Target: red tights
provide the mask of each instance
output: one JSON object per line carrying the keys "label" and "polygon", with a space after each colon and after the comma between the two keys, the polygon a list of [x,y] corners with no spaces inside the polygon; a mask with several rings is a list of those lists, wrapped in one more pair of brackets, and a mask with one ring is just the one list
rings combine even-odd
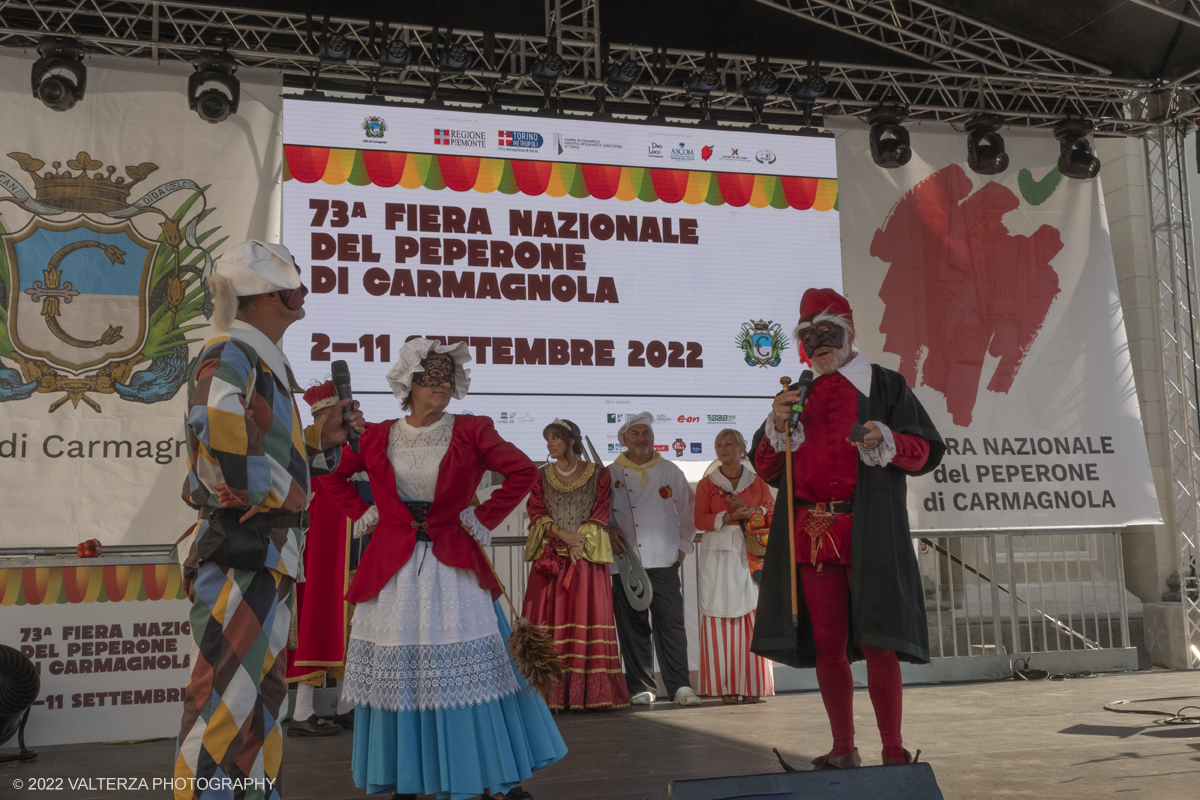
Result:
{"label": "red tights", "polygon": [[[854,686],[847,654],[849,599],[848,566],[826,563],[819,573],[815,566],[800,564],[804,597],[811,618],[817,655],[816,672],[822,698],[829,718],[834,741],[830,755],[836,756],[854,750],[853,697]],[[898,763],[905,763],[901,732],[902,710],[902,685],[899,661],[893,650],[862,646],[867,665],[868,687],[883,745],[883,753]]]}

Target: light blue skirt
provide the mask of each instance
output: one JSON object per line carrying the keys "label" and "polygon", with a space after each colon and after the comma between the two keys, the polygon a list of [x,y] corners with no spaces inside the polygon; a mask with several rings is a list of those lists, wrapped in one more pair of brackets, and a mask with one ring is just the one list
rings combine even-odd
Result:
{"label": "light blue skirt", "polygon": [[[567,749],[548,708],[539,693],[527,690],[528,683],[513,665],[521,691],[515,695],[463,708],[400,712],[381,710],[362,705],[356,706],[352,762],[354,784],[370,793],[432,794],[443,800],[468,800],[486,792],[505,793],[537,771],[564,758]],[[506,642],[511,630],[498,602],[493,604],[501,636]]]}

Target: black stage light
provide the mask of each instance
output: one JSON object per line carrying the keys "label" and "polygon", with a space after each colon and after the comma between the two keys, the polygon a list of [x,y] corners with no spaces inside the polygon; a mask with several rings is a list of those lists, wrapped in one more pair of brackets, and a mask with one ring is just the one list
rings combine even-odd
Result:
{"label": "black stage light", "polygon": [[84,51],[77,40],[63,37],[43,37],[37,47],[40,58],[34,63],[31,75],[32,94],[49,108],[58,111],[67,111],[83,98],[86,88],[87,76],[86,69],[82,63]]}
{"label": "black stage light", "polygon": [[23,762],[35,759],[37,754],[27,749],[24,740],[24,731],[31,707],[40,692],[40,680],[36,668],[30,659],[14,648],[0,644],[0,747],[14,735],[18,735],[19,754],[0,756],[0,762],[19,761]]}
{"label": "black stage light", "polygon": [[1101,163],[1095,155],[1088,135],[1094,127],[1094,122],[1086,119],[1067,119],[1055,124],[1054,133],[1060,144],[1060,154],[1057,164],[1059,172],[1067,177],[1078,179],[1091,179],[1097,176],[1101,168]]}
{"label": "black stage light", "polygon": [[703,97],[708,95],[720,86],[721,80],[719,73],[710,66],[701,70],[693,71],[686,80],[685,87],[688,94],[694,96]]}
{"label": "black stage light", "polygon": [[195,70],[188,80],[187,96],[189,108],[197,113],[201,119],[214,124],[225,120],[232,114],[236,114],[240,99],[240,84],[234,75],[238,66],[232,57],[225,51],[217,54],[199,55],[193,62]]}
{"label": "black stage light", "polygon": [[566,61],[556,53],[550,53],[536,58],[530,73],[530,79],[538,85],[544,88],[548,88],[555,85],[566,69]]}
{"label": "black stage light", "polygon": [[824,94],[827,87],[827,80],[820,74],[819,65],[815,62],[810,62],[804,78],[796,81],[793,85],[791,93],[792,98],[799,107],[813,107]]}
{"label": "black stage light", "polygon": [[619,61],[614,61],[610,63],[606,81],[607,87],[612,90],[619,91],[630,87],[640,79],[643,70],[640,64],[630,59]]}
{"label": "black stage light", "polygon": [[326,31],[321,36],[318,52],[319,61],[327,63],[344,63],[349,60],[351,53],[351,44],[345,36],[339,33]]}
{"label": "black stage light", "polygon": [[998,131],[1004,121],[1000,115],[980,113],[970,116],[965,125],[968,135],[968,165],[973,172],[985,175],[994,175],[1004,172],[1009,164],[1009,158],[1005,150],[1004,140]]}
{"label": "black stage light", "polygon": [[744,97],[748,100],[754,102],[761,102],[778,88],[778,78],[765,63],[755,66],[752,72],[742,83],[741,90]]}
{"label": "black stage light", "polygon": [[461,72],[467,68],[471,58],[470,53],[464,45],[455,42],[442,50],[439,63],[442,71]]}
{"label": "black stage light", "polygon": [[912,156],[909,132],[899,123],[909,115],[907,107],[880,105],[870,114],[868,121],[871,126],[869,136],[872,159],[879,166],[885,168],[898,168],[908,163]]}
{"label": "black stage light", "polygon": [[411,57],[410,49],[404,42],[396,40],[388,43],[381,50],[379,59],[380,67],[388,69],[401,69],[405,67],[409,64]]}

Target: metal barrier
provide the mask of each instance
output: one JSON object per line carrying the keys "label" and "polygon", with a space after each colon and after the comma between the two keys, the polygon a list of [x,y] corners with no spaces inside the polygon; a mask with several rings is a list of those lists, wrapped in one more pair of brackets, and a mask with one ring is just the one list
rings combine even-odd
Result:
{"label": "metal barrier", "polygon": [[[933,672],[948,672],[937,660],[960,660],[949,672],[957,676],[976,674],[983,678],[996,669],[1008,674],[1016,662],[1052,672],[1117,671],[1137,668],[1136,648],[1131,647],[1120,529],[1082,527],[996,531],[966,530],[934,530],[914,535],[925,594]],[[989,662],[971,666],[970,659],[985,659]]]}

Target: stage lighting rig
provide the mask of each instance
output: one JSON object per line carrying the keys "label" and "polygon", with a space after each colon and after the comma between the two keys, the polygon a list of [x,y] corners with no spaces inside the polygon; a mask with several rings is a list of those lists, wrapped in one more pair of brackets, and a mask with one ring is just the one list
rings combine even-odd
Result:
{"label": "stage lighting rig", "polygon": [[702,70],[693,71],[686,80],[685,87],[688,94],[695,97],[705,97],[720,86],[721,80],[719,73],[711,67],[707,67]]}
{"label": "stage lighting rig", "polygon": [[878,166],[891,169],[901,167],[908,163],[912,156],[909,133],[900,123],[908,116],[908,110],[905,106],[881,105],[870,114],[868,121],[871,126],[869,135],[871,155],[873,160]]}
{"label": "stage lighting rig", "polygon": [[637,82],[641,77],[643,71],[641,65],[632,59],[611,62],[609,68],[606,79],[606,84],[609,89],[615,91],[624,91]]}
{"label": "stage lighting rig", "polygon": [[1000,115],[980,113],[970,116],[965,125],[968,135],[968,165],[973,172],[985,175],[994,175],[1005,171],[1009,164],[1009,158],[1005,150],[1004,140],[998,132],[1004,121]]}
{"label": "stage lighting rig", "polygon": [[344,35],[326,30],[321,35],[318,53],[318,57],[321,62],[338,64],[347,62],[351,55],[351,45],[349,41]]}
{"label": "stage lighting rig", "polygon": [[32,94],[48,108],[58,111],[67,111],[76,105],[85,95],[87,79],[86,67],[81,63],[85,52],[77,40],[63,37],[43,37],[37,47],[40,58],[34,63],[31,75]]}
{"label": "stage lighting rig", "polygon": [[1060,154],[1057,164],[1058,171],[1066,177],[1078,179],[1091,179],[1097,177],[1102,164],[1094,154],[1091,142],[1088,137],[1095,124],[1090,120],[1069,118],[1054,125],[1054,134],[1060,144]]}
{"label": "stage lighting rig", "polygon": [[778,79],[766,62],[757,63],[751,73],[742,83],[741,90],[744,97],[750,102],[760,104],[778,88]]}
{"label": "stage lighting rig", "polygon": [[408,65],[411,59],[411,52],[407,44],[398,40],[393,40],[381,48],[379,59],[380,67],[386,69],[402,69]]}
{"label": "stage lighting rig", "polygon": [[195,70],[188,80],[187,94],[189,109],[194,110],[201,119],[213,124],[226,120],[232,113],[236,115],[240,99],[240,84],[234,75],[237,68],[237,63],[227,51],[214,54],[201,54],[192,61]]}
{"label": "stage lighting rig", "polygon": [[566,70],[566,61],[556,53],[551,52],[536,59],[530,72],[530,79],[536,84],[544,89],[548,89],[554,86]]}
{"label": "stage lighting rig", "polygon": [[453,72],[462,72],[468,67],[471,57],[470,53],[466,47],[458,43],[454,43],[442,49],[440,57],[439,64],[442,71]]}

